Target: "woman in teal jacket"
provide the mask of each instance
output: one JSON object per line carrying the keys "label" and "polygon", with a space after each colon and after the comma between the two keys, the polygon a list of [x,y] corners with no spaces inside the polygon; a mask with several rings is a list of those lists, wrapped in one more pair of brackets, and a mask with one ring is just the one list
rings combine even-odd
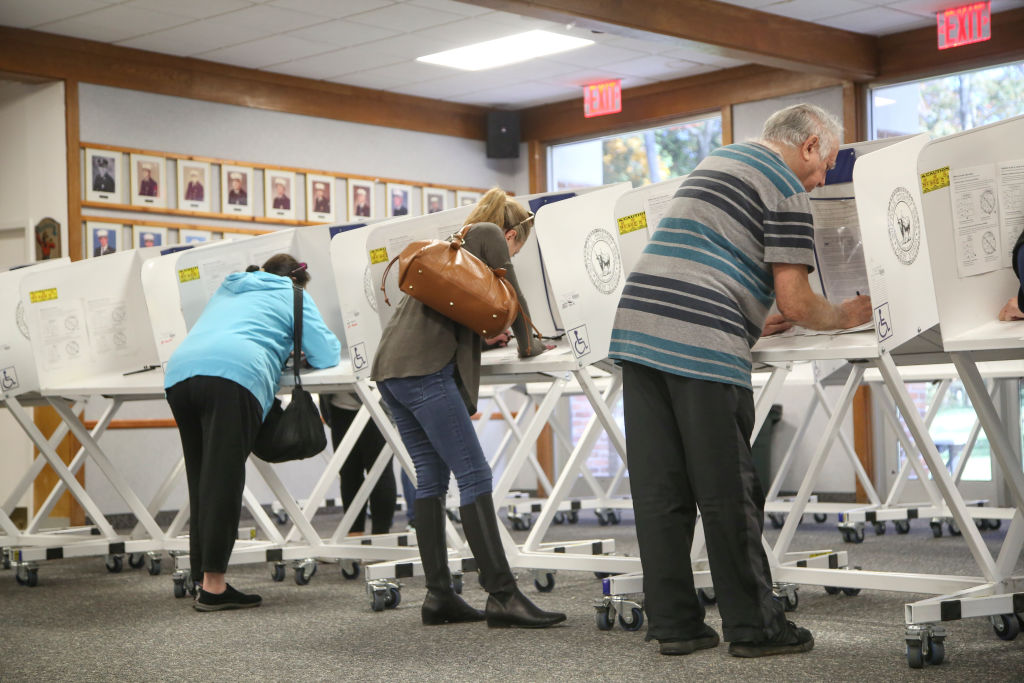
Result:
{"label": "woman in teal jacket", "polygon": [[[281,370],[293,347],[293,286],[305,287],[310,278],[305,266],[287,254],[276,254],[259,269],[229,275],[207,304],[202,314],[167,364],[165,382],[166,396],[179,429],[185,461],[190,504],[190,563],[194,579],[202,583],[193,607],[201,612],[261,605],[261,596],[241,593],[225,582],[225,571],[237,534],[245,476],[245,463],[278,389]],[[325,325],[310,295],[303,291],[303,331],[302,350],[309,364],[316,368],[332,367],[340,361],[340,342]]]}

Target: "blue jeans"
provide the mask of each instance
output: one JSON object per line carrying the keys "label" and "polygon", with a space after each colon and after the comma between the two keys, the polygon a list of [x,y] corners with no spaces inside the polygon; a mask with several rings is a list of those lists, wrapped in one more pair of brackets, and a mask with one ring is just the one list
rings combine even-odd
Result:
{"label": "blue jeans", "polygon": [[484,456],[469,415],[454,378],[454,363],[450,363],[437,372],[423,376],[387,379],[378,382],[378,387],[390,410],[403,441],[413,461],[417,476],[416,499],[446,496],[450,474],[454,472],[459,488],[461,505],[468,505],[481,495],[492,491],[492,472]]}

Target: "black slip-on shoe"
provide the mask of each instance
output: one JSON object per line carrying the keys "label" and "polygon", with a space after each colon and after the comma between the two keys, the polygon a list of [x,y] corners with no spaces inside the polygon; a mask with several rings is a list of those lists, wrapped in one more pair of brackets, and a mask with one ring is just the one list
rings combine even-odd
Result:
{"label": "black slip-on shoe", "polygon": [[714,648],[719,644],[720,640],[718,633],[713,629],[705,624],[702,627],[700,635],[689,639],[678,639],[659,640],[660,648],[660,654],[665,655],[684,655],[689,654],[697,650]]}
{"label": "black slip-on shoe", "polygon": [[193,605],[195,610],[203,612],[259,607],[262,603],[262,597],[256,594],[243,594],[228,584],[225,591],[219,594],[214,594],[201,589]]}
{"label": "black slip-on shoe", "polygon": [[729,646],[729,655],[748,658],[807,652],[814,648],[814,640],[812,634],[806,628],[798,627],[791,621],[787,621],[786,626],[777,636],[769,640],[754,642],[732,642]]}

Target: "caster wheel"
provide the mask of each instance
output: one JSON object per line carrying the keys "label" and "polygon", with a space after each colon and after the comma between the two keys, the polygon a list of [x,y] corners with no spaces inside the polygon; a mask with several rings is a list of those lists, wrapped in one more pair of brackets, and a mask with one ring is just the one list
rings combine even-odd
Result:
{"label": "caster wheel", "polygon": [[294,573],[294,579],[296,584],[302,586],[307,585],[316,573],[317,569],[317,564],[314,562],[310,564],[303,564],[295,568]]}
{"label": "caster wheel", "polygon": [[975,525],[979,531],[985,531],[990,528],[988,519],[975,519]]}
{"label": "caster wheel", "polygon": [[455,593],[461,595],[463,591],[464,585],[463,576],[460,574],[456,574],[452,576],[452,586]]}
{"label": "caster wheel", "polygon": [[283,563],[279,563],[274,565],[271,571],[271,577],[274,582],[280,582],[284,581],[286,574],[286,567]]}
{"label": "caster wheel", "polygon": [[400,589],[392,587],[388,589],[387,594],[385,607],[388,609],[394,609],[401,603],[401,598]]}
{"label": "caster wheel", "polygon": [[886,532],[886,526],[885,522],[881,521],[877,521],[873,523],[874,531],[876,535],[884,535]]}
{"label": "caster wheel", "polygon": [[842,527],[841,532],[844,542],[856,544],[862,543],[865,537],[863,528],[849,527]]}
{"label": "caster wheel", "polygon": [[717,604],[717,598],[713,588],[699,588],[697,590],[698,600],[705,606]]}
{"label": "caster wheel", "polygon": [[546,573],[544,576],[544,580],[543,584],[539,579],[534,579],[534,585],[539,592],[546,593],[551,592],[555,585],[555,578],[553,573]]}
{"label": "caster wheel", "polygon": [[518,517],[514,517],[512,520],[512,524],[513,530],[520,531],[525,531],[527,527],[525,525],[522,519]]}
{"label": "caster wheel", "polygon": [[826,514],[819,513],[815,513],[813,516],[814,521],[817,523],[822,523],[826,522],[827,518]]}
{"label": "caster wheel", "polygon": [[570,524],[577,524],[579,520],[578,512],[574,510],[568,513],[567,519]]}
{"label": "caster wheel", "polygon": [[618,618],[619,625],[626,631],[638,631],[643,626],[644,620],[643,610],[635,607],[630,610],[631,618],[627,619],[625,614],[620,614]]}
{"label": "caster wheel", "polygon": [[939,538],[943,535],[941,523],[937,522],[931,522],[930,525],[934,538]]}
{"label": "caster wheel", "polygon": [[841,589],[844,594],[848,596],[856,596],[861,592],[861,588],[845,588],[845,587]]}
{"label": "caster wheel", "polygon": [[922,643],[919,641],[908,641],[906,647],[906,656],[909,667],[913,669],[919,669],[923,668],[924,662],[924,657],[922,647]]}
{"label": "caster wheel", "polygon": [[898,520],[894,522],[894,526],[898,534],[902,534],[901,535],[909,533],[910,529],[910,524],[909,520]]}
{"label": "caster wheel", "polygon": [[118,573],[122,571],[123,567],[123,560],[121,555],[109,555],[106,560],[105,565],[108,571],[112,573]]}
{"label": "caster wheel", "polygon": [[961,536],[962,532],[958,525],[953,521],[949,521],[947,524],[947,530],[951,536]]}
{"label": "caster wheel", "polygon": [[833,586],[825,586],[824,589],[828,595],[838,595],[842,590],[841,588]]}
{"label": "caster wheel", "polygon": [[565,513],[561,512],[556,512],[553,517],[553,523],[557,525],[563,525],[566,521],[566,517]]}
{"label": "caster wheel", "polygon": [[597,579],[602,580],[612,575],[610,574],[612,573],[606,572],[594,571],[594,575]]}
{"label": "caster wheel", "polygon": [[620,524],[621,518],[618,512],[614,510],[609,510],[608,515],[608,520],[612,525],[616,525]]}
{"label": "caster wheel", "polygon": [[927,655],[927,662],[932,665],[938,665],[943,662],[945,653],[943,638],[929,640],[929,649]]}
{"label": "caster wheel", "polygon": [[179,599],[185,597],[186,591],[183,580],[175,580],[173,583],[173,591],[174,597]]}
{"label": "caster wheel", "polygon": [[152,576],[156,576],[160,574],[162,569],[161,564],[161,559],[157,557],[150,559],[148,567],[148,573]]}
{"label": "caster wheel", "polygon": [[375,591],[372,596],[371,601],[371,609],[375,612],[380,612],[385,609],[387,600],[386,592],[379,592]]}
{"label": "caster wheel", "polygon": [[133,569],[137,569],[142,567],[145,561],[145,555],[138,553],[130,553],[128,556],[128,565]]}
{"label": "caster wheel", "polygon": [[993,520],[988,520],[989,528],[993,530],[998,530],[1001,526],[1003,520],[997,519],[991,519]]}
{"label": "caster wheel", "polygon": [[17,584],[29,587],[35,587],[38,583],[38,568],[28,568],[22,569],[20,568],[16,570],[15,576]]}
{"label": "caster wheel", "polygon": [[284,510],[273,512],[276,521],[279,525],[283,525],[288,523],[289,519],[288,513]]}
{"label": "caster wheel", "polygon": [[781,529],[784,525],[784,518],[780,515],[776,513],[768,513],[768,517],[772,527],[775,529]]}
{"label": "caster wheel", "polygon": [[991,617],[995,634],[1000,639],[1006,641],[1014,640],[1020,632],[1020,623],[1014,614],[1004,614]]}
{"label": "caster wheel", "polygon": [[361,570],[359,563],[353,562],[348,566],[343,561],[340,566],[343,578],[347,580],[354,580],[360,576]]}
{"label": "caster wheel", "polygon": [[4,570],[8,570],[11,568],[11,564],[10,557],[8,549],[4,548],[2,550],[2,567]]}
{"label": "caster wheel", "polygon": [[797,609],[799,602],[798,596],[795,592],[791,595],[787,594],[782,596],[782,600],[785,612],[791,612]]}
{"label": "caster wheel", "polygon": [[607,514],[602,512],[596,512],[597,519],[600,526],[607,526],[610,522],[609,518]]}
{"label": "caster wheel", "polygon": [[596,609],[596,623],[598,630],[605,631],[611,630],[613,625],[609,608],[607,606]]}

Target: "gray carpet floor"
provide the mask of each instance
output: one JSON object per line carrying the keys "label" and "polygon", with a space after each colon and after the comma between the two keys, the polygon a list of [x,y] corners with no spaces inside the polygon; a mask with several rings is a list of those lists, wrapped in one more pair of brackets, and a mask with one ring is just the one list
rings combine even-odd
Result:
{"label": "gray carpet floor", "polygon": [[[345,580],[336,564],[323,564],[308,586],[272,582],[267,564],[231,567],[228,580],[240,589],[262,593],[265,605],[253,610],[200,614],[191,609],[191,600],[173,598],[168,558],[164,558],[164,574],[154,577],[142,569],[109,574],[99,557],[41,563],[38,587],[17,586],[12,571],[0,572],[0,681],[224,680],[371,681],[622,681],[630,680],[857,681],[1024,681],[1024,635],[1008,642],[997,639],[987,618],[949,622],[944,664],[909,670],[904,653],[903,605],[924,596],[868,590],[857,596],[829,596],[819,587],[800,588],[798,609],[788,616],[814,633],[816,645],[811,653],[753,660],[730,658],[725,645],[683,657],[660,656],[656,642],[644,642],[644,632],[596,629],[593,604],[601,595],[600,582],[589,572],[559,572],[552,593],[538,594],[527,571],[520,574],[524,591],[544,607],[567,612],[568,623],[546,631],[488,630],[482,623],[423,628],[419,620],[419,604],[425,593],[422,578],[403,580],[402,603],[394,610],[372,612],[362,579]],[[906,535],[868,533],[862,545],[843,545],[831,517],[828,522],[802,524],[794,549],[838,548],[850,551],[851,563],[870,569],[976,575],[963,538],[935,538],[922,520]],[[591,513],[583,513],[579,524],[553,527],[547,539],[615,538],[619,554],[637,554],[634,530],[629,513],[619,526],[599,526]],[[486,597],[468,573],[464,598],[482,608]],[[984,532],[990,547],[997,549],[1007,529]],[[720,631],[718,609],[710,606],[706,622]],[[319,523],[327,526],[338,517],[323,514]]]}

